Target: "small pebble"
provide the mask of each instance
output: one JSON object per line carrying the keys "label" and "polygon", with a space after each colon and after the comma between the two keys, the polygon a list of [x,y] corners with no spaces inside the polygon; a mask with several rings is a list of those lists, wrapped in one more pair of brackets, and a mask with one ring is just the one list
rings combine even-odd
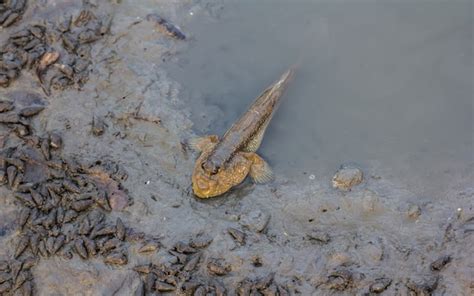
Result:
{"label": "small pebble", "polygon": [[233,228],[228,228],[227,231],[235,241],[242,245],[245,245],[245,241],[246,235],[245,233],[237,229]]}
{"label": "small pebble", "polygon": [[138,251],[140,253],[145,253],[156,252],[158,249],[158,244],[156,242],[152,241],[148,242],[147,242],[143,245],[142,245]]}
{"label": "small pebble", "polygon": [[99,136],[103,135],[106,129],[107,125],[104,121],[104,120],[98,117],[94,117],[92,124],[92,134],[95,136]]}
{"label": "small pebble", "polygon": [[363,179],[363,172],[359,168],[352,166],[347,165],[343,165],[339,170],[334,176],[332,180],[332,184],[334,188],[337,188],[344,191],[350,191],[352,187],[353,187],[361,183]]}
{"label": "small pebble", "polygon": [[376,279],[374,283],[372,284],[371,285],[369,289],[371,293],[381,293],[385,290],[386,290],[389,285],[391,284],[392,280],[387,278],[379,278],[381,279]]}
{"label": "small pebble", "polygon": [[56,149],[60,149],[62,146],[62,139],[60,135],[58,133],[52,132],[49,136],[49,143],[51,147],[51,148]]}
{"label": "small pebble", "polygon": [[412,219],[417,219],[421,214],[421,210],[419,206],[417,205],[411,205],[408,210],[407,213],[408,217],[410,217]]}
{"label": "small pebble", "polygon": [[310,240],[317,241],[321,243],[326,244],[330,241],[330,237],[328,233],[320,230],[314,230],[314,229],[312,230],[306,234],[308,239]]}
{"label": "small pebble", "polygon": [[431,264],[430,266],[432,271],[439,271],[443,269],[451,260],[451,257],[447,255],[439,258],[432,263]]}
{"label": "small pebble", "polygon": [[212,259],[208,262],[207,267],[208,271],[212,274],[220,276],[225,275],[231,271],[231,267],[220,260],[214,259]]}

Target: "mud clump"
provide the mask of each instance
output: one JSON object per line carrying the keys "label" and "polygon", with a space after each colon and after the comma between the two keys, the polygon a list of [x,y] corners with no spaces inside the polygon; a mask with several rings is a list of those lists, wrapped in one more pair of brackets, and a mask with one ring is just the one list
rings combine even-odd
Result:
{"label": "mud clump", "polygon": [[253,295],[278,295],[282,296],[291,295],[287,287],[283,285],[276,283],[274,279],[275,273],[271,273],[266,276],[261,278],[251,279],[252,278],[247,278],[240,282],[237,287],[235,293],[240,296]]}
{"label": "mud clump", "polygon": [[245,232],[242,231],[234,228],[228,228],[227,231],[229,234],[234,240],[235,241],[241,245],[245,245],[246,236]]}
{"label": "mud clump", "polygon": [[[35,135],[32,131],[30,120],[44,109],[43,100],[38,94],[24,92],[17,92],[6,95],[10,100],[0,101],[0,122],[9,130],[0,153],[0,175],[1,185],[8,187],[12,192],[5,198],[10,198],[21,206],[17,220],[18,235],[11,254],[12,259],[7,259],[0,262],[0,287],[2,295],[22,290],[22,295],[33,295],[33,278],[30,270],[40,258],[55,256],[71,259],[75,255],[85,260],[95,257],[101,257],[104,263],[112,265],[123,265],[128,263],[128,235],[137,237],[137,233],[125,226],[121,219],[111,222],[106,219],[107,213],[113,209],[110,205],[111,188],[115,194],[127,195],[119,183],[127,177],[126,171],[111,161],[102,161],[90,163],[83,163],[73,158],[69,158],[61,153],[62,140],[59,134],[53,132],[43,136]],[[18,133],[18,127],[22,127],[25,132]]]}
{"label": "mud clump", "polygon": [[408,210],[407,212],[407,216],[412,219],[417,219],[421,214],[421,208],[417,205],[411,205]]}
{"label": "mud clump", "polygon": [[306,236],[308,240],[315,242],[318,242],[322,244],[326,244],[329,243],[331,238],[330,237],[328,233],[317,229],[312,229],[311,231],[307,232]]}
{"label": "mud clump", "polygon": [[173,256],[166,262],[159,264],[146,264],[136,266],[132,269],[141,275],[142,282],[135,292],[135,295],[151,295],[158,292],[172,292],[178,295],[226,295],[230,294],[241,295],[289,295],[288,288],[283,285],[277,284],[274,280],[275,273],[269,274],[265,277],[253,279],[249,278],[245,278],[233,288],[225,286],[222,279],[226,277],[231,271],[232,267],[221,258],[209,258],[205,260],[205,249],[207,245],[201,245],[201,248],[194,248],[191,243],[180,242],[167,252]]}
{"label": "mud clump", "polygon": [[370,291],[370,292],[378,294],[381,293],[386,290],[389,285],[391,284],[392,280],[387,278],[380,278],[373,281],[375,282],[371,284],[369,289]]}
{"label": "mud clump", "polygon": [[346,269],[337,269],[330,273],[330,275],[328,276],[326,284],[329,289],[341,291],[351,288],[351,287],[353,283],[353,276],[352,272]]}
{"label": "mud clump", "polygon": [[347,165],[343,165],[339,170],[333,177],[332,182],[333,187],[345,191],[350,191],[352,187],[358,185],[362,182],[363,178],[363,171],[358,168],[353,166]]}
{"label": "mud clump", "polygon": [[32,282],[33,277],[30,270],[36,263],[36,259],[32,257],[28,257],[23,259],[22,261],[14,260],[0,260],[0,295],[7,295],[11,291],[16,291],[21,295],[34,295],[34,286]]}
{"label": "mud clump", "polygon": [[10,35],[6,43],[0,51],[0,86],[7,87],[18,77],[23,69],[34,71],[45,93],[49,95],[51,88],[59,90],[75,85],[80,89],[88,79],[88,68],[91,63],[91,44],[100,39],[109,32],[112,19],[109,15],[99,17],[86,7],[74,17],[68,15],[54,24],[33,24],[27,25],[22,29]]}
{"label": "mud clump", "polygon": [[419,277],[407,280],[406,287],[412,292],[416,294],[414,295],[431,295],[432,292],[434,292],[438,285],[439,278],[436,276],[428,276],[424,277]]}
{"label": "mud clump", "polygon": [[99,136],[103,135],[107,127],[107,125],[103,119],[99,117],[94,117],[92,123],[91,131],[94,136]]}
{"label": "mud clump", "polygon": [[433,262],[431,263],[430,267],[432,271],[441,271],[450,261],[451,263],[451,256],[447,255],[443,256],[442,256]]}
{"label": "mud clump", "polygon": [[9,0],[0,2],[0,28],[5,28],[10,26],[14,24],[20,20],[26,8],[27,0]]}
{"label": "mud clump", "polygon": [[[134,271],[138,272],[142,278],[143,294],[150,295],[155,292],[164,292],[179,291],[185,295],[193,295],[199,288],[207,290],[210,289],[216,289],[216,284],[211,285],[193,280],[197,275],[198,271],[198,267],[201,263],[202,259],[203,249],[210,243],[196,245],[192,242],[185,242],[181,241],[176,243],[173,247],[168,250],[169,257],[167,262],[160,264],[147,264],[134,267]],[[224,289],[219,284],[217,289]]]}

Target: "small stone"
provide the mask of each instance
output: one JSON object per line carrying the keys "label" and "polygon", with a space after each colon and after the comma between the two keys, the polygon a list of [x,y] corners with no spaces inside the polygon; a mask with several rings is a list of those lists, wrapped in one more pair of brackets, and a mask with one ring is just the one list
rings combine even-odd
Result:
{"label": "small stone", "polygon": [[50,134],[49,139],[49,143],[51,147],[51,148],[56,149],[60,149],[62,146],[62,140],[61,136],[57,133],[54,132]]}
{"label": "small stone", "polygon": [[188,243],[181,241],[179,241],[175,244],[174,249],[175,251],[179,253],[187,254],[191,254],[196,252],[197,250],[189,245]]}
{"label": "small stone", "polygon": [[183,268],[184,271],[189,271],[187,272],[194,270],[198,264],[201,257],[201,256],[198,252],[197,254],[191,255],[190,254],[189,259],[186,263]]}
{"label": "small stone", "polygon": [[213,259],[212,259],[208,262],[207,267],[209,273],[216,275],[221,276],[225,275],[231,271],[231,269],[230,265],[226,264],[221,260]]}
{"label": "small stone", "polygon": [[312,229],[314,230],[312,230],[306,234],[308,239],[310,240],[317,241],[321,243],[326,244],[330,241],[330,237],[328,233],[320,230]]}
{"label": "small stone", "polygon": [[408,280],[406,284],[407,288],[411,290],[417,294],[415,295],[431,295],[431,294],[436,288],[438,284],[438,280],[439,280],[437,276],[420,276],[422,277],[413,278]]}
{"label": "small stone", "polygon": [[421,210],[419,206],[417,205],[411,205],[408,210],[407,213],[408,217],[412,219],[417,219],[421,214]]}
{"label": "small stone", "polygon": [[81,239],[76,239],[74,242],[74,246],[77,253],[79,255],[84,259],[87,259],[88,257],[87,249],[86,249],[84,245],[84,241]]}
{"label": "small stone", "polygon": [[263,262],[261,257],[257,255],[253,256],[252,255],[251,261],[253,266],[255,267],[259,267],[263,266]]}
{"label": "small stone", "polygon": [[94,117],[92,123],[92,132],[94,136],[99,136],[103,135],[105,131],[107,126],[103,119],[98,117]]}
{"label": "small stone", "polygon": [[32,105],[34,106],[29,106],[24,108],[19,111],[19,114],[24,117],[30,117],[35,115],[39,113],[45,109],[45,106],[39,105]]}
{"label": "small stone", "polygon": [[152,270],[152,266],[149,264],[145,264],[143,265],[139,265],[134,267],[133,270],[139,273],[146,274],[150,273]]}
{"label": "small stone", "polygon": [[237,229],[233,228],[228,228],[227,231],[235,241],[242,245],[245,245],[246,234],[243,232]]}
{"label": "small stone", "polygon": [[387,289],[387,287],[391,284],[392,280],[387,278],[378,278],[380,279],[376,279],[370,286],[369,290],[373,293],[382,293],[383,291]]}
{"label": "small stone", "polygon": [[170,292],[176,290],[176,287],[165,282],[157,281],[155,283],[155,290],[161,292]]}
{"label": "small stone", "polygon": [[265,229],[269,222],[270,218],[270,214],[264,212],[260,210],[254,210],[241,217],[240,223],[251,230],[257,232],[261,232]]}
{"label": "small stone", "polygon": [[139,248],[138,252],[141,253],[145,253],[156,252],[158,249],[158,243],[153,241],[150,241],[145,243]]}
{"label": "small stone", "polygon": [[18,137],[22,138],[26,136],[30,133],[29,128],[30,127],[20,124],[16,124],[18,125],[14,125],[13,131],[15,132]]}
{"label": "small stone", "polygon": [[190,241],[189,245],[194,248],[204,248],[210,245],[213,240],[213,238],[209,236],[205,235],[198,235]]}
{"label": "small stone", "polygon": [[113,253],[109,255],[104,259],[104,263],[116,265],[124,265],[128,263],[128,260],[126,255],[122,253]]}
{"label": "small stone", "polygon": [[116,225],[116,237],[124,242],[126,234],[126,230],[125,226],[120,218],[117,218]]}
{"label": "small stone", "polygon": [[332,180],[332,184],[334,188],[337,188],[344,191],[350,191],[352,187],[357,185],[361,183],[363,179],[363,174],[362,170],[356,167],[347,165],[343,165],[339,170],[334,176]]}
{"label": "small stone", "polygon": [[89,199],[85,199],[87,200],[82,200],[76,201],[71,204],[71,208],[77,212],[83,211],[88,208],[93,204],[93,200]]}
{"label": "small stone", "polygon": [[430,268],[431,266],[431,270],[435,271],[439,271],[445,267],[445,265],[446,265],[451,261],[451,257],[447,255],[439,258],[432,263],[431,262]]}
{"label": "small stone", "polygon": [[341,269],[342,270],[337,270],[331,273],[328,277],[327,283],[329,288],[332,289],[342,291],[348,288],[352,283],[352,274],[349,270]]}
{"label": "small stone", "polygon": [[128,205],[129,204],[129,200],[127,195],[123,190],[117,189],[109,193],[109,202],[110,208],[116,211],[121,211],[125,209]]}

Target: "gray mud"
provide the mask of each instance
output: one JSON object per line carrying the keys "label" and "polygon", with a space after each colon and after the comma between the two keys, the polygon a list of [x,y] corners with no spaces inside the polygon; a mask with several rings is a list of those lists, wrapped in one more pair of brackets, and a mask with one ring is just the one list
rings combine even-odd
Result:
{"label": "gray mud", "polygon": [[[2,97],[20,89],[38,94],[45,99],[46,108],[31,119],[31,132],[43,137],[53,131],[62,135],[63,148],[51,156],[98,164],[117,163],[129,176],[117,181],[131,202],[103,211],[109,224],[120,218],[127,227],[159,242],[156,249],[147,245],[150,241],[132,242],[130,232],[122,245],[128,262],[110,263],[107,252],[84,259],[75,253],[70,260],[59,254],[41,255],[28,273],[34,295],[150,295],[169,289],[172,296],[186,284],[196,283],[196,291],[216,294],[223,287],[229,295],[286,295],[368,295],[378,293],[389,295],[471,295],[474,288],[474,208],[472,111],[472,6],[470,2],[374,5],[337,3],[293,4],[263,2],[252,7],[246,0],[237,5],[226,1],[87,1],[96,15],[114,15],[110,31],[92,44],[87,83],[72,83],[45,95],[33,71],[24,70],[7,88],[0,89]],[[246,182],[222,197],[204,201],[195,198],[190,191],[190,179],[196,155],[186,147],[186,140],[197,135],[224,132],[261,90],[295,61],[301,61],[300,69],[268,131],[260,152],[275,168],[276,180],[265,186]],[[11,260],[25,232],[17,224],[23,204],[15,199],[10,185],[0,187],[0,260]],[[63,9],[77,15],[82,8],[78,1],[29,1],[21,20],[0,32],[2,42],[27,24],[57,19]],[[333,189],[331,179],[339,167],[348,162],[363,169],[363,182],[348,191]],[[150,13],[157,13],[182,29],[187,39],[178,41],[145,18]],[[4,147],[14,147],[23,140],[10,135],[9,124],[1,124],[2,139],[7,139]],[[16,259],[26,263],[28,249]],[[8,293],[22,295],[26,287]],[[195,244],[200,239],[209,243]]]}

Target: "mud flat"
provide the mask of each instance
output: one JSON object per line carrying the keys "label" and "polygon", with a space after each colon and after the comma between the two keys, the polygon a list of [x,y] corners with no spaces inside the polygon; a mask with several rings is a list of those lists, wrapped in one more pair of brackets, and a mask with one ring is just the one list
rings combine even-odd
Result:
{"label": "mud flat", "polygon": [[[196,155],[186,145],[187,139],[205,132],[221,119],[219,106],[209,107],[206,119],[196,119],[197,108],[188,102],[194,86],[185,79],[172,78],[167,69],[177,65],[185,70],[187,55],[200,40],[193,23],[201,18],[219,25],[230,5],[225,1],[108,1],[47,1],[28,1],[17,9],[12,0],[1,10],[21,14],[0,32],[2,46],[0,104],[0,295],[285,295],[470,295],[473,289],[474,197],[472,157],[465,166],[452,166],[456,179],[436,197],[423,194],[388,174],[380,164],[346,164],[344,158],[334,165],[330,173],[323,171],[284,175],[285,168],[276,166],[276,179],[272,184],[255,186],[249,181],[221,197],[204,201],[195,198],[190,190],[190,178]],[[261,82],[238,95],[250,97],[266,84]],[[271,134],[269,139],[275,145],[277,138]],[[270,163],[278,162],[268,153]]]}

